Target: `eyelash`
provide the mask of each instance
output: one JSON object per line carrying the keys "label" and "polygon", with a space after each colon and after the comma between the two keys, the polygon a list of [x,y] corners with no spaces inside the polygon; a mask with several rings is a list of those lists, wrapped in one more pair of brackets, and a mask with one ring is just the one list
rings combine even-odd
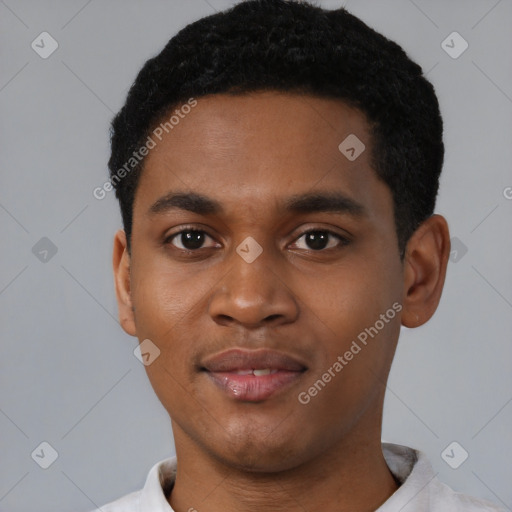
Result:
{"label": "eyelash", "polygon": [[[313,253],[319,253],[334,249],[335,250],[347,245],[351,242],[351,240],[339,234],[327,229],[316,228],[314,229],[310,229],[300,234],[295,240],[297,240],[310,233],[325,233],[339,240],[339,245],[333,248],[331,247],[318,250],[310,249],[309,251]],[[190,226],[186,226],[180,231],[172,234],[165,238],[163,243],[165,246],[172,245],[172,240],[180,235],[184,233],[202,233],[213,239],[205,230],[201,230]],[[197,253],[203,249],[209,249],[202,247],[194,250],[186,249],[181,249],[173,246],[174,249],[185,254],[192,254]]]}

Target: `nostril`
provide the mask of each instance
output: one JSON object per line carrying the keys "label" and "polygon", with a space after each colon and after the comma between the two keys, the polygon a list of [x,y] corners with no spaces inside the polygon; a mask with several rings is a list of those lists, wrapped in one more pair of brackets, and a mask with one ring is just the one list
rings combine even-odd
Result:
{"label": "nostril", "polygon": [[227,323],[233,321],[233,318],[231,316],[223,314],[219,314],[218,317],[220,320]]}

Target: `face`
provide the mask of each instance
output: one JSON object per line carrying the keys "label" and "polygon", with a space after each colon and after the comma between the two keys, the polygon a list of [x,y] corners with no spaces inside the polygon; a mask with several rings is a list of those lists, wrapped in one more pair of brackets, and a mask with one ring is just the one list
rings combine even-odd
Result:
{"label": "face", "polygon": [[[262,92],[244,96],[215,95],[198,99],[198,104],[149,152],[137,190],[134,206],[131,256],[125,250],[122,257],[129,269],[126,286],[130,311],[122,319],[124,329],[141,340],[149,339],[161,353],[146,369],[152,386],[171,417],[178,450],[179,439],[228,464],[259,471],[274,471],[295,467],[353,439],[379,430],[384,388],[398,338],[404,281],[394,222],[392,193],[371,168],[372,139],[364,115],[339,101],[289,94]],[[354,135],[366,146],[362,153],[354,142]],[[351,145],[338,147],[350,135]]]}

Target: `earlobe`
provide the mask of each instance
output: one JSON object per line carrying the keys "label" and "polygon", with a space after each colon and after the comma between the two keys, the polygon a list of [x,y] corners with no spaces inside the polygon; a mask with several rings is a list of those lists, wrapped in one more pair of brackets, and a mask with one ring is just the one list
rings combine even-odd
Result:
{"label": "earlobe", "polygon": [[130,256],[127,249],[126,235],[124,230],[118,230],[115,235],[114,239],[113,256],[113,265],[114,279],[118,308],[119,320],[122,327],[129,335],[136,336],[136,331],[134,317],[133,306],[131,296],[130,273]]}
{"label": "earlobe", "polygon": [[402,323],[405,327],[414,328],[426,323],[433,315],[437,308],[440,300],[445,280],[446,272],[450,251],[450,239],[448,226],[445,218],[440,215],[434,214],[423,222],[411,237],[407,245],[404,263],[404,279]]}

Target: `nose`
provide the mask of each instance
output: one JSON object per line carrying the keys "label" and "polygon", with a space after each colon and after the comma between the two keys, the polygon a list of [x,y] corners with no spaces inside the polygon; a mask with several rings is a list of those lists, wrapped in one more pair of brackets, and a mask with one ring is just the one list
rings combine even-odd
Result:
{"label": "nose", "polygon": [[237,253],[233,251],[227,274],[217,285],[214,289],[209,304],[209,313],[212,319],[219,325],[228,325],[239,324],[247,328],[253,329],[264,326],[277,326],[295,321],[299,313],[298,302],[293,292],[285,281],[284,274],[282,270],[283,262],[277,263],[269,251],[264,250],[252,263],[246,261]]}

